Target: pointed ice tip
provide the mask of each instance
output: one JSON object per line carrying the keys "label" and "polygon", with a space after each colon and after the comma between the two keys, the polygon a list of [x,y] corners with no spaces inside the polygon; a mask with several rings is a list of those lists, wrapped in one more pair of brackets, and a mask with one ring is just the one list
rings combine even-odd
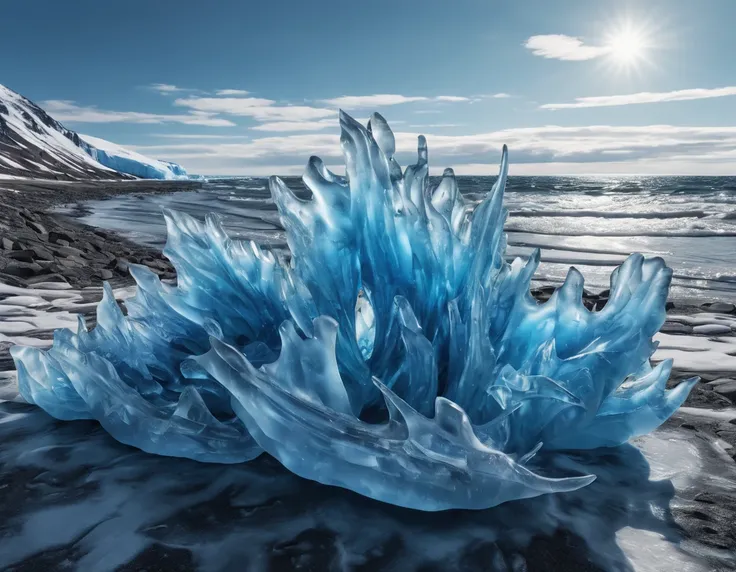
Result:
{"label": "pointed ice tip", "polygon": [[112,288],[109,282],[104,280],[103,285],[103,299],[108,298],[114,300],[114,293]]}
{"label": "pointed ice tip", "polygon": [[357,125],[361,127],[360,123],[356,121],[353,117],[343,110],[339,108],[339,121],[341,126],[350,125]]}

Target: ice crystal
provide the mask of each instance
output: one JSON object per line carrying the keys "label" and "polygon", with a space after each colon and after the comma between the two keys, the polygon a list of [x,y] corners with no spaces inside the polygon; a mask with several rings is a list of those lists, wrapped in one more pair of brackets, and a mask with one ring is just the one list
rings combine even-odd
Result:
{"label": "ice crystal", "polygon": [[574,267],[549,301],[540,304],[530,295],[530,282],[539,262],[538,250],[527,259],[506,263],[503,198],[508,166],[507,150],[503,150],[499,176],[489,194],[476,205],[465,201],[450,168],[435,187],[429,183],[426,139],[419,137],[418,162],[403,171],[395,160],[395,137],[380,114],[372,114],[367,129],[345,114],[340,116],[347,177],[335,175],[317,157],[310,158],[303,178],[313,197],[300,200],[279,178],[270,178],[271,192],[286,230],[291,259],[288,263],[254,243],[230,239],[214,215],[202,223],[182,213],[165,212],[169,237],[164,252],[177,270],[177,285],[163,284],[147,267],[130,266],[138,288],[124,316],[107,285],[94,330],[57,331],[51,350],[13,347],[22,395],[59,419],[97,419],[114,438],[149,452],[223,464],[247,461],[266,451],[296,474],[394,504],[424,510],[490,507],[509,500],[580,488],[593,480],[593,475],[550,478],[526,467],[538,449],[583,449],[618,445],[656,428],[678,408],[693,385],[694,379],[666,392],[671,361],[651,367],[652,338],[663,322],[671,271],[662,260],[634,254],[612,273],[609,302],[599,311],[590,311],[582,305],[583,277]]}

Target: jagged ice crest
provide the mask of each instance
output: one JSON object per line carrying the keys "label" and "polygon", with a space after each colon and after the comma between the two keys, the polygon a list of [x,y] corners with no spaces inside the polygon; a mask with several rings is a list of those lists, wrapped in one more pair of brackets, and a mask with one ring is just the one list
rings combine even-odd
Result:
{"label": "jagged ice crest", "polygon": [[223,463],[245,462],[266,451],[297,475],[397,505],[431,511],[458,508],[483,509],[510,500],[577,489],[593,481],[594,475],[544,477],[532,458],[539,449],[584,449],[618,445],[656,428],[681,405],[696,379],[665,390],[672,362],[650,366],[654,335],[662,325],[671,272],[662,259],[631,255],[612,275],[609,301],[601,311],[590,311],[582,305],[583,278],[574,267],[548,302],[540,304],[528,292],[540,253],[506,264],[503,197],[508,167],[507,149],[503,150],[499,177],[488,195],[477,204],[468,203],[460,193],[453,171],[448,168],[436,188],[429,184],[426,140],[419,136],[417,163],[402,170],[394,158],[396,140],[384,118],[374,113],[366,128],[342,112],[340,118],[347,177],[332,174],[318,157],[310,158],[303,179],[313,198],[301,200],[278,178],[270,178],[270,188],[287,234],[291,257],[288,263],[252,242],[229,239],[215,215],[200,222],[183,213],[164,212],[169,236],[164,252],[177,269],[177,285],[164,284],[145,266],[130,266],[138,287],[124,317],[106,283],[94,330],[88,331],[81,317],[77,333],[59,329],[50,350],[12,347],[22,396],[59,419],[97,419],[115,439],[152,453]]}

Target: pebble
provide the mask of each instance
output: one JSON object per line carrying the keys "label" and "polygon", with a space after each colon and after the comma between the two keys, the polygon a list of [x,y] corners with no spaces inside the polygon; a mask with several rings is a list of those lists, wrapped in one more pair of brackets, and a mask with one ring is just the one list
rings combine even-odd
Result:
{"label": "pebble", "polygon": [[715,386],[714,391],[733,401],[736,399],[736,380],[730,380],[730,381]]}
{"label": "pebble", "polygon": [[717,324],[704,324],[693,327],[693,333],[697,334],[706,335],[716,335],[727,334],[731,333],[731,328],[729,325]]}
{"label": "pebble", "polygon": [[26,221],[27,226],[36,232],[36,233],[45,235],[49,233],[47,231],[46,229],[42,224],[32,221]]}
{"label": "pebble", "polygon": [[67,242],[67,246],[74,241],[68,234],[56,231],[51,231],[49,234],[49,242],[58,243],[59,239]]}
{"label": "pebble", "polygon": [[42,271],[42,267],[35,263],[30,263],[18,261],[12,261],[7,264],[3,270],[4,273],[21,278],[26,278],[34,276]]}
{"label": "pebble", "polygon": [[707,303],[702,305],[701,307],[706,309],[711,312],[715,313],[732,314],[736,313],[736,305],[731,303],[721,302],[717,302],[713,303]]}
{"label": "pebble", "polygon": [[8,258],[25,262],[34,262],[35,254],[33,250],[14,250],[8,253]]}
{"label": "pebble", "polygon": [[666,321],[660,330],[660,332],[668,334],[674,334],[687,335],[693,333],[693,327],[686,324],[682,324],[677,322],[672,322]]}

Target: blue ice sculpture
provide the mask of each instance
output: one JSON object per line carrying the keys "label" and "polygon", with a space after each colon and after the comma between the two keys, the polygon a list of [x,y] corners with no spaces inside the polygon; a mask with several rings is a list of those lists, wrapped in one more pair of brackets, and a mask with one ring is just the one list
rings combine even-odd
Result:
{"label": "blue ice sculpture", "polygon": [[181,213],[165,212],[169,237],[164,252],[177,269],[177,285],[165,284],[143,266],[130,267],[138,288],[124,315],[106,284],[95,329],[88,331],[81,320],[77,333],[57,330],[51,350],[13,347],[21,394],[59,419],[97,419],[114,438],[149,452],[223,464],[247,461],[266,451],[298,475],[397,505],[430,511],[454,508],[482,509],[510,500],[581,488],[595,479],[593,475],[551,478],[532,463],[538,449],[579,449],[614,446],[656,428],[679,407],[696,381],[691,379],[666,392],[671,361],[650,367],[654,336],[663,322],[671,271],[661,259],[632,255],[612,275],[609,301],[601,311],[590,311],[582,305],[583,278],[574,267],[548,302],[540,304],[529,294],[530,282],[539,262],[538,250],[527,259],[506,263],[503,197],[509,161],[504,147],[499,177],[487,197],[476,205],[465,201],[449,168],[435,188],[429,184],[426,140],[419,137],[418,162],[402,171],[394,158],[396,140],[383,117],[373,114],[366,128],[342,113],[340,119],[347,177],[335,175],[316,156],[310,159],[303,177],[312,199],[298,199],[278,177],[269,180],[292,253],[288,262],[253,243],[229,239],[217,218],[209,215],[203,223]]}

